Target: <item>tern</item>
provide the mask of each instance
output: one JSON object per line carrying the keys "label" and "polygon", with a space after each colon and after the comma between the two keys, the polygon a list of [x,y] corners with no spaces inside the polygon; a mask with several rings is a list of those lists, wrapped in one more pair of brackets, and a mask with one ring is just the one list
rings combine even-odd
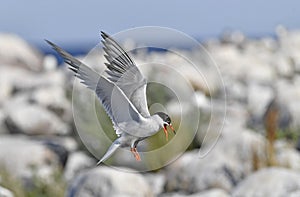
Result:
{"label": "tern", "polygon": [[108,149],[104,155],[97,164],[98,165],[106,160],[120,147],[130,147],[130,150],[137,161],[141,160],[140,156],[137,150],[137,146],[139,142],[157,133],[162,127],[168,141],[168,135],[167,126],[169,126],[176,135],[176,132],[172,126],[170,117],[165,112],[158,112],[152,115],[150,115],[147,105],[146,93],[147,81],[137,66],[127,52],[110,36],[101,30],[102,42],[106,60],[107,60],[105,73],[106,72],[108,77],[101,75],[53,43],[47,40],[45,40],[52,48],[62,56],[65,62],[69,65],[69,69],[75,73],[75,74],[87,88],[93,90],[113,123],[113,127],[116,133],[117,138]]}

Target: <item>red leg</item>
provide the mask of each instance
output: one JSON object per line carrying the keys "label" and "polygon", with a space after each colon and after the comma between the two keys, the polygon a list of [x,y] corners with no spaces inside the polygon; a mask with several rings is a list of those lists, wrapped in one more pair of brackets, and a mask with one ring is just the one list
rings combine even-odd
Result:
{"label": "red leg", "polygon": [[139,153],[138,153],[136,148],[134,148],[134,151],[136,155],[136,159],[137,161],[141,161],[141,159]]}
{"label": "red leg", "polygon": [[138,153],[136,148],[131,148],[130,150],[133,154],[136,160],[137,161],[141,161],[141,159],[139,153]]}

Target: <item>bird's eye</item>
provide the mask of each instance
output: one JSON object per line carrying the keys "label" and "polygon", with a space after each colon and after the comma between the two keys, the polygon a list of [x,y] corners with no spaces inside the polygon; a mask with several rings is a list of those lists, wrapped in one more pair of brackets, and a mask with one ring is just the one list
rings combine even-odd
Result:
{"label": "bird's eye", "polygon": [[171,123],[171,119],[169,117],[166,122],[169,124]]}

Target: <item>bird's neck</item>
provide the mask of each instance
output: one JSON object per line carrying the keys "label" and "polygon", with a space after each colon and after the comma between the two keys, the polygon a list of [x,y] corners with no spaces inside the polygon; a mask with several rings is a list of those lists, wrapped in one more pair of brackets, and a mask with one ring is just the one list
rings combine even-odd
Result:
{"label": "bird's neck", "polygon": [[149,136],[151,136],[157,133],[162,127],[161,125],[163,125],[162,119],[157,115],[155,115],[157,114],[153,115],[148,118],[146,118],[146,121],[148,125],[149,131]]}

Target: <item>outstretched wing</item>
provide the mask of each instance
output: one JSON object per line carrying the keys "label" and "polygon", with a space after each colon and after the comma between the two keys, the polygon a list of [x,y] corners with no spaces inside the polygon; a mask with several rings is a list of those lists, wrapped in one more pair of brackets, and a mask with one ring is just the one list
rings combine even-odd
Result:
{"label": "outstretched wing", "polygon": [[136,108],[140,114],[144,117],[149,117],[150,115],[147,104],[146,95],[146,90],[147,82],[146,80],[138,68],[128,54],[124,51],[120,45],[107,34],[101,31],[101,35],[103,39],[102,43],[104,47],[103,48],[105,52],[105,57],[107,60],[109,62],[104,64],[108,67],[106,71],[109,76],[109,80],[115,83],[124,93]]}
{"label": "outstretched wing", "polygon": [[114,126],[116,130],[117,136],[122,132],[117,125],[123,122],[128,122],[133,120],[138,122],[140,120],[141,116],[136,109],[121,90],[121,89],[111,82],[87,66],[53,43],[47,40],[45,41],[51,45],[53,49],[57,51],[64,59],[65,62],[69,65],[69,69],[73,71],[78,78],[81,79],[81,83],[85,84],[89,88],[94,91],[95,91],[98,98],[102,104],[106,112],[112,121]]}

